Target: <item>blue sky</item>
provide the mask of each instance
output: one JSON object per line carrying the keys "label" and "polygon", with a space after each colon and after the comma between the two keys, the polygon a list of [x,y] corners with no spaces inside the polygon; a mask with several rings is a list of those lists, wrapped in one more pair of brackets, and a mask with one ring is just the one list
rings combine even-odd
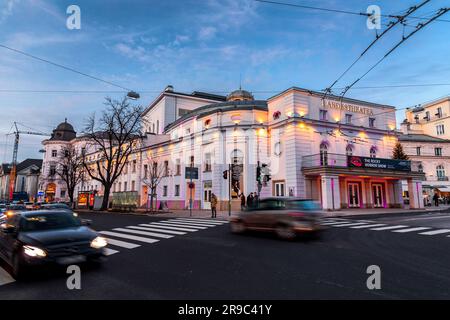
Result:
{"label": "blue sky", "polygon": [[[76,69],[141,92],[140,104],[147,105],[167,84],[172,84],[176,90],[190,92],[197,90],[226,93],[237,88],[242,74],[242,87],[255,93],[256,98],[267,98],[291,86],[320,90],[330,85],[375,37],[374,30],[367,30],[365,17],[313,11],[261,3],[250,0],[70,0],[0,0],[0,43]],[[111,91],[107,93],[44,93],[0,92],[0,162],[11,162],[12,137],[4,137],[16,120],[36,130],[48,132],[67,117],[79,132],[87,116],[102,109],[105,95],[119,97],[123,95],[118,88],[48,65],[0,48],[0,90]],[[450,22],[435,22],[415,35],[360,82],[360,86],[437,83],[450,83]],[[392,105],[402,108],[435,99],[450,94],[450,86],[437,87],[351,90],[347,96]],[[316,1],[286,0],[286,2],[362,12],[371,4],[378,4],[384,14],[397,14],[422,1],[327,0]],[[402,37],[403,28],[399,27],[392,31],[373,48],[336,87],[345,87],[363,73]],[[38,152],[42,137],[22,135],[18,158],[41,157]],[[67,30],[66,25],[66,7],[76,3],[81,9],[81,30]],[[418,12],[416,16],[426,16],[439,8],[450,5],[448,0],[433,0]],[[398,111],[397,118],[402,121],[404,111]],[[413,31],[409,25],[404,32]],[[442,18],[450,20],[450,13]],[[408,21],[412,26],[417,21]]]}

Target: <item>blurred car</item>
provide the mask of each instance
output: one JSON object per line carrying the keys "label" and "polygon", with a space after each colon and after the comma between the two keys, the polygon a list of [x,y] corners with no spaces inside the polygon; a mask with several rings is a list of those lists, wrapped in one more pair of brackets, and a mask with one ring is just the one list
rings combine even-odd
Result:
{"label": "blurred car", "polygon": [[312,200],[289,198],[274,197],[260,200],[258,206],[234,215],[230,219],[230,228],[233,233],[242,233],[247,230],[266,231],[275,232],[277,236],[283,239],[293,239],[300,234],[305,234],[317,236],[323,229],[319,223],[321,217],[319,204]]}
{"label": "blurred car", "polygon": [[32,202],[25,202],[24,204],[27,210],[33,210],[34,203]]}
{"label": "blurred car", "polygon": [[16,212],[25,211],[27,210],[26,206],[22,204],[11,204],[7,206],[6,205],[6,209],[4,213],[4,214],[9,215],[7,214],[12,214]]}
{"label": "blurred car", "polygon": [[7,205],[2,203],[1,205],[0,203],[0,214],[4,213],[6,211]]}
{"label": "blurred car", "polygon": [[6,218],[0,226],[0,257],[11,266],[13,275],[16,279],[22,277],[32,267],[44,266],[49,264],[68,265],[90,261],[101,262],[105,255],[106,239],[101,237],[93,230],[89,228],[87,222],[79,219],[71,212],[63,210],[57,211],[49,211],[42,210],[38,211],[19,212]]}
{"label": "blurred car", "polygon": [[50,203],[46,204],[42,204],[40,207],[40,209],[45,210],[70,210],[71,212],[72,208],[70,206],[64,203]]}

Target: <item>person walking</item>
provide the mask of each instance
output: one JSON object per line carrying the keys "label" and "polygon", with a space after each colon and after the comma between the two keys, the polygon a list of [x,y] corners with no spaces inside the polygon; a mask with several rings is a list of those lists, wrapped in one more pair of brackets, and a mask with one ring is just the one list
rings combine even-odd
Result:
{"label": "person walking", "polygon": [[241,204],[241,211],[244,211],[246,209],[245,204],[246,206],[246,198],[244,194],[242,192],[240,196]]}
{"label": "person walking", "polygon": [[217,199],[216,195],[213,192],[211,195],[211,214],[212,214],[211,218],[216,218],[217,214],[217,213],[216,209],[218,200]]}
{"label": "person walking", "polygon": [[439,197],[436,191],[433,196],[433,199],[435,206],[439,206]]}
{"label": "person walking", "polygon": [[249,209],[253,208],[253,193],[250,193],[247,197],[247,206]]}

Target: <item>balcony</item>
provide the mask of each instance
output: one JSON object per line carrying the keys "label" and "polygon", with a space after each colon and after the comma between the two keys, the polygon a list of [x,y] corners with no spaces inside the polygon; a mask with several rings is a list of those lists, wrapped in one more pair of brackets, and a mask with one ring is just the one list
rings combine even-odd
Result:
{"label": "balcony", "polygon": [[437,179],[439,181],[449,181],[449,177],[445,176],[438,176]]}

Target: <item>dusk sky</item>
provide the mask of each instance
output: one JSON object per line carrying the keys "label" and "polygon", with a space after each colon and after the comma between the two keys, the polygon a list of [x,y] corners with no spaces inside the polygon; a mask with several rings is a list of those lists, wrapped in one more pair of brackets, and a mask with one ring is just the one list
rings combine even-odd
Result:
{"label": "dusk sky", "polygon": [[[238,87],[242,74],[242,87],[254,93],[255,97],[264,99],[292,86],[318,90],[326,88],[352,63],[375,37],[375,31],[367,29],[365,16],[341,14],[282,6],[248,0],[168,0],[164,1],[144,0],[70,0],[0,0],[0,44],[61,64],[134,90],[141,94],[140,104],[147,106],[168,83],[180,92],[205,91],[226,94]],[[3,112],[0,122],[0,162],[11,162],[13,137],[5,138],[13,123],[17,121],[37,131],[49,132],[66,117],[79,133],[87,116],[103,109],[104,96],[120,98],[125,94],[120,89],[4,49],[0,47],[0,107]],[[412,37],[356,86],[372,86],[450,83],[450,22],[433,22]],[[450,85],[424,87],[365,89],[356,88],[348,93],[349,97],[396,106],[402,108],[426,102],[450,94]],[[402,33],[408,34],[419,21],[410,19],[405,29],[397,27],[376,44],[368,53],[335,87],[346,87],[365,72],[401,39]],[[312,1],[286,0],[286,2],[360,12],[365,12],[369,5],[376,4],[380,6],[383,14],[400,14],[421,0],[389,1],[344,0]],[[28,158],[41,158],[39,151],[42,137],[22,135],[19,150],[19,161]],[[68,30],[66,26],[66,9],[71,3],[81,7],[81,30]],[[433,0],[414,15],[427,18],[437,9],[450,5],[450,0]],[[397,111],[398,122],[403,119],[404,111]],[[450,21],[450,13],[441,17]],[[32,92],[28,91],[57,91],[53,92]]]}

